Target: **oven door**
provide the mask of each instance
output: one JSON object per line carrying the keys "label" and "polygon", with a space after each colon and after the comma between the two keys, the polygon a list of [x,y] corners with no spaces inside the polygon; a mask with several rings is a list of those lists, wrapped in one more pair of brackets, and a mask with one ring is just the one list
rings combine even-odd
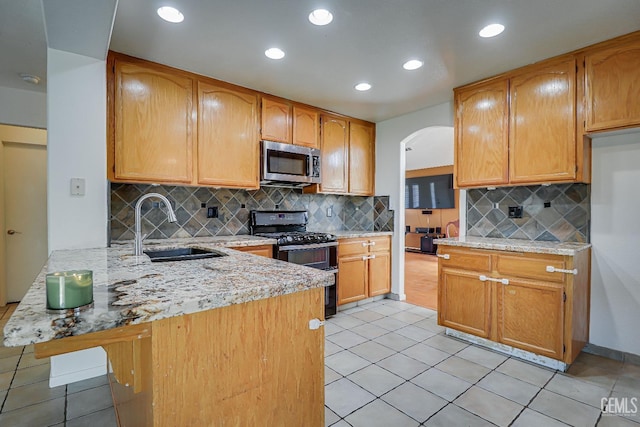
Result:
{"label": "oven door", "polygon": [[277,249],[278,259],[285,261],[318,269],[331,271],[337,268],[337,261],[336,252],[337,242],[330,242],[327,243],[280,246]]}

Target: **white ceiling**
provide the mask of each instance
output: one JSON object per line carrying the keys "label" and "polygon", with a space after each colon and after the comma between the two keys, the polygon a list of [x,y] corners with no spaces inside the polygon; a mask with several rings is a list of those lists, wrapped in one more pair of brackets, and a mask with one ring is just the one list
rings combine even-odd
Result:
{"label": "white ceiling", "polygon": [[[244,0],[119,0],[110,47],[114,50],[220,79],[349,115],[376,122],[450,100],[453,87],[619,35],[640,29],[640,0],[276,0],[266,1]],[[0,0],[0,86],[46,91],[46,80],[37,88],[19,80],[18,72],[34,73],[46,78],[46,47],[42,8],[40,0]],[[103,16],[71,33],[73,38],[91,40],[104,38],[104,25],[111,17],[106,9]],[[183,11],[186,20],[181,24],[169,24],[159,19],[154,10],[163,5],[174,5]],[[326,27],[315,27],[307,21],[307,14],[316,7],[326,7],[334,13],[334,21]],[[503,34],[493,39],[480,39],[477,33],[485,24],[498,21],[507,27]],[[287,54],[281,62],[267,59],[262,52],[273,45],[282,48]],[[425,60],[424,68],[410,72],[402,69],[401,64],[410,57]],[[89,0],[42,0],[48,6],[63,3],[81,5]],[[369,92],[355,92],[353,85],[366,80],[374,86]],[[84,13],[69,13],[66,18],[69,26],[75,26]],[[102,47],[89,56],[104,54]]]}

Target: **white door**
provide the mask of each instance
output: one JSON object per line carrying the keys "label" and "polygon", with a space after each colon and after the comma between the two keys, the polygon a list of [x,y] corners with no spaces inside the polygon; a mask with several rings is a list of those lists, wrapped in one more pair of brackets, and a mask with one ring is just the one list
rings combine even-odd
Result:
{"label": "white door", "polygon": [[0,278],[5,283],[0,283],[0,303],[20,301],[45,263],[48,256],[47,237],[47,209],[46,182],[47,172],[46,131],[43,130],[0,125],[0,133],[2,168],[0,179],[1,189],[0,203],[2,207],[4,223],[3,235],[4,247],[3,263],[4,277]]}

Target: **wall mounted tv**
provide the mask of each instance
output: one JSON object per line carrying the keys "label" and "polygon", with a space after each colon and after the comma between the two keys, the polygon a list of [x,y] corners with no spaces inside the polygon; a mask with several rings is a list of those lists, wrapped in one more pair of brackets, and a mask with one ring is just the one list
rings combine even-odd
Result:
{"label": "wall mounted tv", "polygon": [[455,195],[453,187],[453,174],[440,175],[408,178],[405,179],[405,209],[444,209],[455,208]]}

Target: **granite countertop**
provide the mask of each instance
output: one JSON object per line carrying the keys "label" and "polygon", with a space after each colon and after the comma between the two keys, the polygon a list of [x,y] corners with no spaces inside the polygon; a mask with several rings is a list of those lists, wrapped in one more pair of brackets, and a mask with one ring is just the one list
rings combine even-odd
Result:
{"label": "granite countertop", "polygon": [[[266,245],[274,245],[278,242],[274,239],[257,236],[249,235],[235,235],[231,236],[194,237],[190,238],[162,239],[144,239],[144,247],[162,245],[162,246],[173,245],[211,245],[227,247],[242,247]],[[111,241],[111,247],[133,247],[133,240],[127,240],[125,241]]]}
{"label": "granite countertop", "polygon": [[[223,246],[259,244],[271,244],[270,239],[232,237],[221,243],[219,239],[205,243],[200,239],[186,239],[188,246],[177,239],[163,241],[163,245],[145,241],[145,248],[162,249],[183,246],[214,248],[228,255],[224,257],[185,261],[152,263],[146,255],[133,256],[131,243],[105,248],[54,251],[4,328],[4,345],[9,346],[21,346],[74,335],[80,335],[132,324],[138,324],[296,292],[334,284],[334,274],[303,266],[241,252]],[[65,314],[47,314],[45,278],[47,272],[77,269],[93,269],[94,307],[76,314],[70,310]]]}
{"label": "granite countertop", "polygon": [[515,239],[493,238],[487,238],[472,236],[463,237],[435,239],[434,244],[484,249],[546,254],[565,255],[572,256],[579,252],[590,248],[592,244],[586,243],[533,241]]}
{"label": "granite countertop", "polygon": [[383,231],[357,231],[359,230],[351,231],[342,230],[340,231],[331,231],[330,233],[335,235],[338,239],[345,238],[371,237],[382,236],[388,235],[391,236],[393,235],[393,232]]}

